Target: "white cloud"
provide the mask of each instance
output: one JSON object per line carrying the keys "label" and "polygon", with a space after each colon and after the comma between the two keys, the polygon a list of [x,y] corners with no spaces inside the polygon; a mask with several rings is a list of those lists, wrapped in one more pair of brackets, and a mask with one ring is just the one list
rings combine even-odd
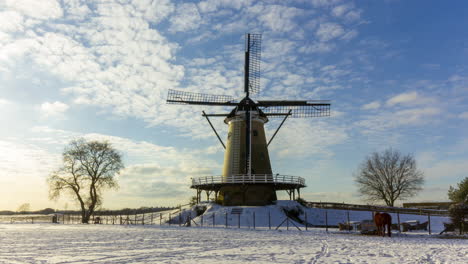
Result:
{"label": "white cloud", "polygon": [[331,51],[335,48],[335,44],[331,43],[320,42],[316,42],[311,44],[302,46],[299,48],[299,52],[308,54],[311,53],[326,53]]}
{"label": "white cloud", "polygon": [[386,103],[388,106],[401,105],[419,105],[431,103],[435,102],[435,98],[427,97],[415,91],[413,92],[401,93],[388,99]]}
{"label": "white cloud", "polygon": [[316,32],[316,36],[322,41],[329,41],[343,35],[345,31],[344,31],[343,27],[338,24],[329,22],[325,23],[320,24]]}
{"label": "white cloud", "polygon": [[259,10],[258,15],[258,20],[263,23],[269,28],[274,31],[287,32],[291,31],[297,27],[296,22],[295,24],[295,19],[303,14],[303,11],[297,8],[278,5],[268,5]]}
{"label": "white cloud", "polygon": [[424,168],[425,175],[427,179],[433,180],[437,179],[456,178],[463,176],[465,176],[468,169],[468,159],[456,159],[454,160],[441,160],[431,163],[430,166]]}
{"label": "white cloud", "polygon": [[23,27],[24,20],[22,15],[17,12],[13,11],[3,11],[5,12],[0,12],[0,31],[6,32],[10,32],[23,31],[24,29],[24,25]]}
{"label": "white cloud", "polygon": [[183,3],[185,4],[178,5],[176,9],[175,15],[170,18],[171,24],[170,31],[175,32],[185,31],[197,29],[200,25],[202,23],[202,19],[199,13],[198,9],[196,5],[192,3]]}
{"label": "white cloud", "polygon": [[355,30],[351,30],[349,31],[342,36],[341,39],[346,40],[350,40],[354,38],[358,35],[358,32]]}
{"label": "white cloud", "polygon": [[332,6],[341,2],[341,0],[312,0],[311,2],[313,6],[318,7],[327,7]]}
{"label": "white cloud", "polygon": [[44,117],[48,118],[49,117],[62,118],[64,117],[64,113],[69,109],[69,106],[61,102],[57,101],[56,101],[52,103],[48,102],[41,104],[40,109],[41,112],[43,116]]}
{"label": "white cloud", "polygon": [[54,0],[43,0],[39,1],[31,0],[5,0],[5,5],[10,9],[12,9],[22,13],[23,14],[32,18],[40,19],[44,20],[49,19],[54,19],[62,17],[63,11],[58,1]]}
{"label": "white cloud", "polygon": [[361,109],[367,110],[376,109],[380,108],[381,105],[379,101],[373,101],[373,102],[366,104],[361,107]]}
{"label": "white cloud", "polygon": [[8,100],[1,98],[0,99],[0,107],[3,106],[7,106],[11,104],[13,103]]}
{"label": "white cloud", "polygon": [[460,119],[464,119],[468,120],[468,112],[463,112],[458,115],[458,116]]}
{"label": "white cloud", "polygon": [[[345,128],[328,123],[325,121],[319,121],[315,120],[311,122],[306,119],[295,119],[287,121],[289,122],[283,127],[281,132],[276,137],[270,148],[271,152],[277,155],[281,158],[299,157],[304,158],[316,155],[324,158],[328,158],[333,155],[333,152],[329,150],[329,147],[342,143],[348,139],[348,135]],[[272,134],[272,132],[268,130],[268,134]]]}
{"label": "white cloud", "polygon": [[374,115],[367,116],[362,120],[357,122],[356,124],[365,134],[386,131],[392,129],[409,125],[414,126],[437,122],[437,118],[442,112],[441,108],[433,107],[423,107],[421,108],[415,108],[407,109],[396,111],[387,111],[378,113]]}
{"label": "white cloud", "polygon": [[352,8],[352,5],[348,4],[343,4],[338,6],[337,6],[333,8],[331,12],[333,16],[340,17],[344,15],[344,14]]}

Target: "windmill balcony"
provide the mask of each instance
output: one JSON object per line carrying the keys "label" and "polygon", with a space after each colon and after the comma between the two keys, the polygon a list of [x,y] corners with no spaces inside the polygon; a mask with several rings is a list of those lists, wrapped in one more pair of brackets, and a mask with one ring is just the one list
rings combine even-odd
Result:
{"label": "windmill balcony", "polygon": [[285,190],[301,188],[306,187],[304,178],[296,176],[283,175],[275,174],[276,175],[268,174],[254,174],[250,175],[244,174],[239,175],[225,176],[208,176],[196,178],[192,178],[192,183],[191,188],[195,189],[208,190],[213,190],[225,185],[244,185],[263,184],[274,185],[276,190]]}

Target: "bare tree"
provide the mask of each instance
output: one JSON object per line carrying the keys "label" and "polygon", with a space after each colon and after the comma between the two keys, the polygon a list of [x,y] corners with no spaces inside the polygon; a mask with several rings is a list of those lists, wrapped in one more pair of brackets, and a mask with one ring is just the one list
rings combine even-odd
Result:
{"label": "bare tree", "polygon": [[77,200],[81,209],[82,219],[82,223],[88,223],[95,210],[102,202],[102,190],[107,188],[112,189],[119,188],[114,176],[124,167],[120,153],[113,149],[109,142],[89,141],[83,139],[79,139],[71,142],[65,149],[63,153],[63,166],[58,170],[52,173],[47,179],[49,186],[49,195],[51,199],[56,199],[63,193],[69,194]]}
{"label": "bare tree", "polygon": [[31,208],[29,203],[25,203],[21,205],[20,205],[17,210],[17,212],[21,213],[25,213],[30,211],[31,209],[29,208]]}
{"label": "bare tree", "polygon": [[391,149],[387,149],[381,153],[374,152],[361,164],[359,169],[355,176],[355,181],[359,189],[359,193],[368,200],[373,201],[379,201],[383,200],[388,206],[394,206],[395,200],[403,200],[416,195],[418,191],[422,190],[422,186],[424,183],[424,174],[416,168],[416,162],[413,156],[409,154],[404,156],[399,152]]}

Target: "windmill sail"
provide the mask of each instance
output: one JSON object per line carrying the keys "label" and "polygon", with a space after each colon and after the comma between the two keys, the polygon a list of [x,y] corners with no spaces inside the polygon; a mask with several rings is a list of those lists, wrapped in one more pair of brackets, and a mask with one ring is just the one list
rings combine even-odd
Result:
{"label": "windmill sail", "polygon": [[260,74],[261,52],[261,40],[262,34],[247,34],[246,39],[245,65],[245,76],[244,90],[247,95],[250,93],[254,94],[260,92]]}
{"label": "windmill sail", "polygon": [[184,104],[207,105],[231,106],[237,105],[237,103],[233,103],[233,97],[224,95],[215,95],[199,93],[180,91],[169,89],[167,98],[166,102],[169,104]]}
{"label": "windmill sail", "polygon": [[269,117],[281,117],[285,115],[289,115],[291,117],[296,118],[319,117],[330,116],[330,105],[329,101],[258,101],[258,105],[261,110]]}

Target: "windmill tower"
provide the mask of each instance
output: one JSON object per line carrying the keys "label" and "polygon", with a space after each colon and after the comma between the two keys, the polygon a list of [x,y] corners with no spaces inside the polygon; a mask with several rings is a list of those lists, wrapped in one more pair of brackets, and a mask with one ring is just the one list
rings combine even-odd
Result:
{"label": "windmill tower", "polygon": [[[223,171],[221,176],[211,176],[193,179],[191,188],[196,189],[198,201],[201,196],[201,191],[206,191],[208,196],[214,191],[216,200],[224,205],[268,205],[277,199],[276,190],[286,190],[291,198],[295,198],[296,191],[300,196],[300,189],[306,186],[303,178],[298,177],[273,174],[268,151],[268,147],[279,130],[288,117],[299,118],[330,116],[330,101],[318,101],[302,100],[298,101],[286,100],[261,100],[255,101],[251,99],[250,95],[260,92],[261,34],[246,34],[244,73],[244,89],[245,97],[237,103],[232,97],[223,95],[215,95],[169,90],[167,100],[167,104],[185,104],[215,106],[231,106],[235,108],[229,113],[219,114],[206,114],[203,110],[203,115],[207,120],[225,150]],[[225,117],[224,121],[228,126],[227,144],[224,143],[208,117]],[[271,118],[279,118],[284,118],[269,141],[267,142],[264,126]]]}

